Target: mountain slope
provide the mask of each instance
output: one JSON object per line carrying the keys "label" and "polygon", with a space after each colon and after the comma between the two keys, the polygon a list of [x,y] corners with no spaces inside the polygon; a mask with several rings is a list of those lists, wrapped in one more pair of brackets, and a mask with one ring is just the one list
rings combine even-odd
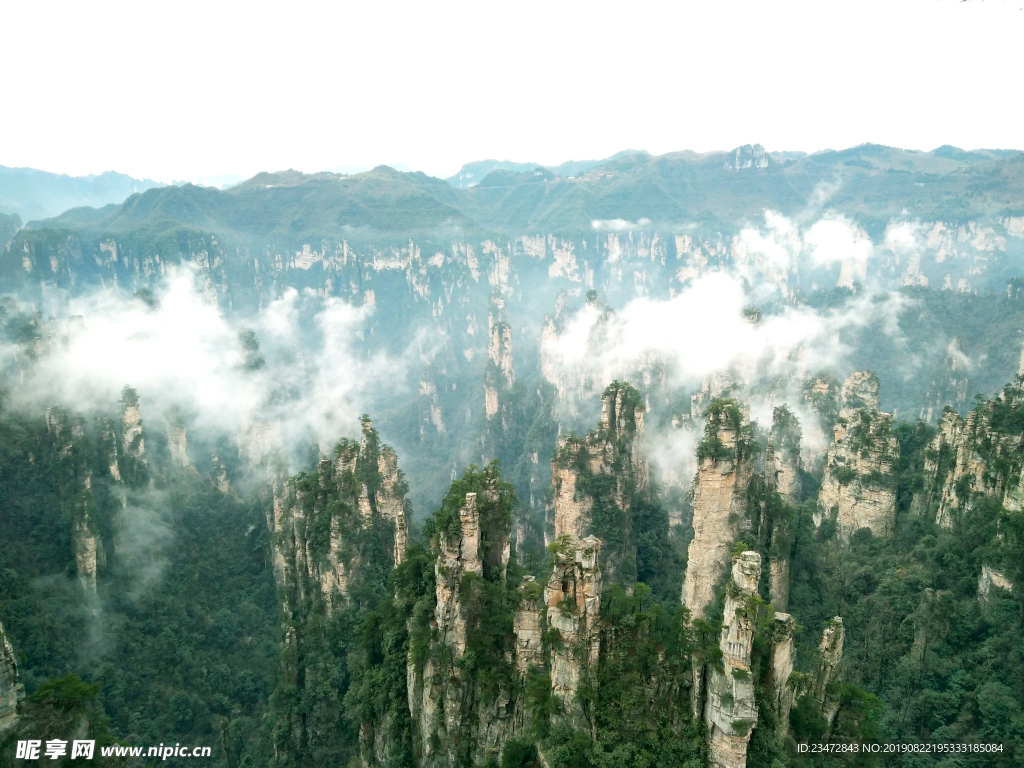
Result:
{"label": "mountain slope", "polygon": [[141,180],[116,172],[108,171],[98,175],[75,177],[27,168],[15,168],[0,166],[0,213],[17,213],[24,221],[51,217],[69,209],[82,206],[101,207],[110,203],[120,203],[132,194],[163,185],[150,179]]}

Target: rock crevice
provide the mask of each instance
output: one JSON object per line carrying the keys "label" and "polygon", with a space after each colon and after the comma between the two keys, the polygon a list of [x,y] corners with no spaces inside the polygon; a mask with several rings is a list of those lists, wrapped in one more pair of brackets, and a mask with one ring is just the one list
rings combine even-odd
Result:
{"label": "rock crevice", "polygon": [[850,375],[842,387],[842,407],[834,431],[834,442],[828,453],[814,520],[818,527],[826,520],[834,521],[837,536],[844,541],[861,528],[869,528],[875,536],[890,537],[894,531],[896,505],[894,463],[899,457],[898,442],[892,432],[892,415],[878,411],[878,380],[874,375],[863,370]]}

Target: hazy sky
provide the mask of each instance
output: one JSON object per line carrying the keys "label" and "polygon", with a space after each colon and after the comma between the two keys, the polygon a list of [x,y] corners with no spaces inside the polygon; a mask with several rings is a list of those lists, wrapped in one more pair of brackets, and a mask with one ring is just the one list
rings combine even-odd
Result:
{"label": "hazy sky", "polygon": [[606,156],[626,147],[660,153],[680,149],[713,150],[759,141],[771,150],[841,148],[868,141],[921,150],[941,146],[1024,148],[1024,102],[1021,98],[1021,42],[1024,38],[1024,1],[886,0],[787,2],[481,2],[199,2],[57,3],[33,1],[3,3],[0,60],[6,86],[0,132],[0,163],[80,175],[111,170],[166,180],[295,168],[307,171],[395,162],[439,176],[451,175],[467,160],[494,158],[549,163]]}

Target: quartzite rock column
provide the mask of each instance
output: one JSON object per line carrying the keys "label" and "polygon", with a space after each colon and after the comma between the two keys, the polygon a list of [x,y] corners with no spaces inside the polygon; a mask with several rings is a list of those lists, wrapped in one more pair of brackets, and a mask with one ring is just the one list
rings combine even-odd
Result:
{"label": "quartzite rock column", "polygon": [[751,604],[751,598],[757,594],[757,586],[761,572],[761,557],[757,552],[747,551],[739,555],[733,562],[731,581],[727,587],[720,646],[723,655],[724,673],[711,666],[708,671],[707,701],[705,705],[704,716],[708,734],[709,763],[712,768],[745,768],[749,737],[757,721],[757,707],[751,669],[750,656],[757,619],[757,606]]}

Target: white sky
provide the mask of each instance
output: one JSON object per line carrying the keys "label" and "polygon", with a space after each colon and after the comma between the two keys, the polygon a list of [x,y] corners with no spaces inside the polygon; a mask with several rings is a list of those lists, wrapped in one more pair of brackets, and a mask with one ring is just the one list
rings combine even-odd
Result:
{"label": "white sky", "polygon": [[602,157],[628,147],[659,153],[680,149],[713,150],[759,141],[771,150],[841,148],[868,141],[921,150],[941,146],[1024,148],[1024,106],[1020,80],[1024,65],[1024,0],[934,0],[623,2],[334,2],[55,2],[6,0],[0,6],[3,29],[0,57],[5,92],[0,120],[0,165],[32,167],[77,175],[112,170],[164,180],[296,168],[306,171],[397,162],[439,176],[451,176],[465,161],[492,158],[548,163]]}

